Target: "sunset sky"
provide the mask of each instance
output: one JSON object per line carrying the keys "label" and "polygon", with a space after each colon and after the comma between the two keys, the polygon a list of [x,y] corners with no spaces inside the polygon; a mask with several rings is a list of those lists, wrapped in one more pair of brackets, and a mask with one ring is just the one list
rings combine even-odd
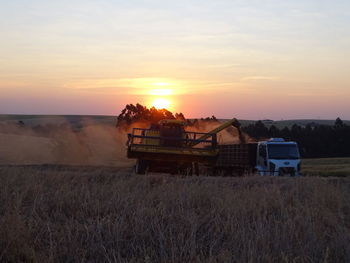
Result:
{"label": "sunset sky", "polygon": [[159,103],[169,104],[169,110],[182,112],[189,117],[204,117],[214,115],[221,118],[236,117],[242,119],[302,119],[309,118],[334,119],[339,116],[343,119],[350,119],[350,0],[288,0],[284,1],[260,0],[185,0],[139,0],[65,1],[10,0],[0,2],[0,114],[83,114],[116,115],[128,103],[139,103],[149,106]]}

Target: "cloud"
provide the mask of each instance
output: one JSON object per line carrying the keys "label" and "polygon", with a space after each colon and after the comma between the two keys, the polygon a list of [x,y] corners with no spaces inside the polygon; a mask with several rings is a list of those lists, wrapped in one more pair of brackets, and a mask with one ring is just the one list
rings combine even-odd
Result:
{"label": "cloud", "polygon": [[67,88],[83,91],[99,92],[104,93],[122,94],[137,95],[151,95],[154,90],[166,89],[171,91],[171,94],[177,95],[184,94],[188,92],[187,88],[188,84],[184,81],[168,78],[156,78],[153,77],[149,78],[131,78],[109,79],[87,79],[70,82],[65,84],[64,87]]}
{"label": "cloud", "polygon": [[294,97],[303,97],[301,98],[310,97],[337,97],[342,95],[336,92],[321,91],[313,92],[306,92],[300,91],[298,92],[291,92],[287,94],[287,96]]}
{"label": "cloud", "polygon": [[280,80],[280,78],[279,77],[269,76],[250,76],[242,78],[242,81],[258,81],[265,80],[269,81],[268,80],[272,81],[276,80]]}

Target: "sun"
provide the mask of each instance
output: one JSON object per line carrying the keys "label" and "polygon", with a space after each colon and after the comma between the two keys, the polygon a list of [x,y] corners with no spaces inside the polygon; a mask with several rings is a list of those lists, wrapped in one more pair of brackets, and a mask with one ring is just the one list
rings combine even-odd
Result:
{"label": "sun", "polygon": [[152,106],[153,106],[157,109],[168,109],[170,107],[171,103],[168,99],[162,98],[157,98],[153,101]]}

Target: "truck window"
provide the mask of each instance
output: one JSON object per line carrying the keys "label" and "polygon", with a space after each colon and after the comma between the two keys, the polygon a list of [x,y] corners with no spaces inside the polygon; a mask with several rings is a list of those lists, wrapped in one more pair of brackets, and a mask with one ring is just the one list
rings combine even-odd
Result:
{"label": "truck window", "polygon": [[299,159],[300,157],[297,145],[295,144],[269,144],[268,147],[269,158],[272,159]]}

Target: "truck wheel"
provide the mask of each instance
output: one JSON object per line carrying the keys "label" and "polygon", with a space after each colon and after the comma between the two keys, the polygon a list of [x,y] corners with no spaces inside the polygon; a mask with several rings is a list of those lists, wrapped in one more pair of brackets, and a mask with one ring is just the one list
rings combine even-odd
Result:
{"label": "truck wheel", "polygon": [[138,174],[145,174],[146,172],[147,166],[147,162],[146,160],[138,159],[135,166],[135,173]]}

